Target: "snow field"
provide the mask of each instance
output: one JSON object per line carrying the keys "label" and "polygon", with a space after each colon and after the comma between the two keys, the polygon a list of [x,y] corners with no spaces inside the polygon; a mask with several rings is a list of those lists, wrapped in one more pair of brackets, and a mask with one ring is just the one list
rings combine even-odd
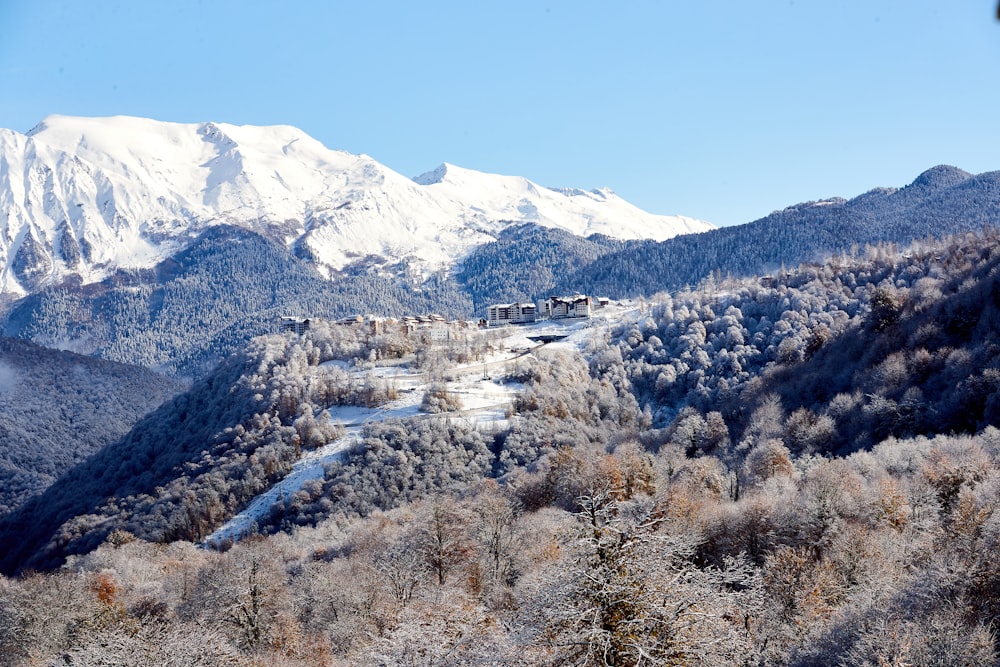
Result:
{"label": "snow field", "polygon": [[424,374],[400,365],[379,366],[371,369],[357,369],[342,361],[324,362],[352,373],[357,381],[372,377],[391,381],[399,392],[396,399],[380,407],[334,406],[327,409],[331,422],[344,428],[343,436],[319,449],[306,452],[282,481],[258,496],[242,511],[205,539],[204,544],[216,544],[229,540],[236,541],[252,532],[259,520],[267,514],[274,503],[302,488],[306,482],[324,477],[324,466],[337,460],[361,439],[364,426],[369,423],[416,417],[462,419],[477,427],[503,429],[508,425],[508,408],[525,386],[520,383],[502,383],[489,377],[499,374],[508,366],[531,354],[539,345],[528,337],[547,334],[567,336],[564,340],[544,345],[550,349],[585,350],[595,336],[609,327],[637,321],[642,315],[640,308],[626,304],[601,309],[595,317],[580,320],[544,321],[529,325],[502,328],[502,351],[491,354],[481,362],[449,368],[443,372],[447,391],[458,396],[462,405],[461,410],[437,415],[426,414],[421,408],[423,396],[431,383]]}

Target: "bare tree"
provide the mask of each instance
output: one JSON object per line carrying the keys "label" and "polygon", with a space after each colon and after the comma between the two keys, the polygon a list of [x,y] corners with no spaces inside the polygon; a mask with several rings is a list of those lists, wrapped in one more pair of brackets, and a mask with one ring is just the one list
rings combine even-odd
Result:
{"label": "bare tree", "polygon": [[416,532],[417,546],[438,586],[443,586],[453,572],[471,559],[473,549],[469,535],[468,519],[454,506],[454,502],[439,498],[429,504],[418,519],[418,525]]}
{"label": "bare tree", "polygon": [[182,620],[196,621],[225,631],[239,647],[251,652],[270,646],[283,645],[287,639],[285,633],[294,622],[290,596],[287,586],[287,575],[271,545],[265,542],[242,544],[198,572],[196,581],[188,598],[179,610]]}
{"label": "bare tree", "polygon": [[608,491],[580,499],[579,540],[573,555],[555,571],[534,600],[544,630],[535,640],[556,652],[555,665],[610,665],[752,664],[756,649],[755,610],[758,605],[758,586],[747,563],[732,561],[723,569],[699,568],[693,562],[695,542],[688,536],[661,532],[661,520],[651,503],[619,504]]}
{"label": "bare tree", "polygon": [[488,481],[477,498],[473,511],[478,517],[477,535],[480,547],[483,584],[485,588],[511,585],[515,572],[515,563],[518,541],[518,528],[517,521],[519,509],[513,500],[503,493],[495,482]]}

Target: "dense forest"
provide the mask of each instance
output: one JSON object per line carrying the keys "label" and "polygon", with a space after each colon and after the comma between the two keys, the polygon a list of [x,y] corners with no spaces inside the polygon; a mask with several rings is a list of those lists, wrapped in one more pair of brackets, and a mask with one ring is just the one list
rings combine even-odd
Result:
{"label": "dense forest", "polygon": [[396,316],[437,312],[449,317],[471,312],[471,303],[452,281],[433,278],[416,286],[376,275],[345,275],[329,281],[283,246],[248,230],[220,225],[207,230],[189,247],[152,270],[121,272],[97,285],[54,287],[23,299],[7,315],[5,329],[7,335],[29,339],[41,345],[71,349],[106,359],[153,368],[170,375],[201,377],[227,356],[243,348],[252,337],[276,331],[281,316],[325,317],[333,319],[368,313]]}
{"label": "dense forest", "polygon": [[343,326],[260,338],[0,524],[0,541],[12,546],[0,584],[0,656],[12,666],[61,660],[64,664],[443,665],[995,665],[1000,658],[998,537],[1000,460],[1000,232],[986,230],[900,247],[886,243],[757,278],[711,278],[695,288],[648,296],[619,328],[595,327],[585,347],[540,348],[507,367],[501,380],[522,386],[502,427],[483,428],[454,417],[445,396],[427,397],[428,415],[367,425],[354,447],[317,479],[279,501],[257,528],[262,535],[214,550],[192,546],[264,488],[274,483],[303,452],[342,437],[323,411],[342,404],[377,405],[391,398],[394,388],[374,379],[361,385],[343,368],[413,354],[414,363],[442,363],[402,337],[368,335]]}
{"label": "dense forest", "polygon": [[909,185],[900,189],[878,188],[849,200],[837,198],[795,205],[748,224],[722,228],[699,234],[680,236],[658,243],[649,242],[604,255],[575,273],[564,274],[556,286],[558,291],[572,290],[617,297],[648,295],[663,290],[675,290],[695,285],[711,275],[739,277],[758,275],[805,262],[822,262],[833,253],[849,253],[867,244],[894,243],[906,245],[920,238],[937,237],[976,230],[1000,223],[1000,171],[972,175],[954,167],[938,166],[924,172]]}
{"label": "dense forest", "polygon": [[120,526],[151,540],[197,539],[284,475],[303,449],[338,436],[338,431],[324,419],[321,408],[343,403],[376,404],[384,399],[390,388],[376,381],[357,387],[338,366],[317,367],[323,361],[348,358],[366,359],[373,353],[399,353],[406,342],[393,336],[365,337],[353,328],[319,324],[303,338],[291,334],[262,337],[135,424],[131,431],[72,469],[57,482],[0,521],[0,541],[9,546],[0,556],[0,567],[7,571],[26,565],[47,569],[59,563],[65,554],[89,550]]}
{"label": "dense forest", "polygon": [[42,491],[66,470],[82,462],[97,451],[121,438],[146,414],[185,388],[181,383],[143,368],[108,362],[68,352],[53,350],[12,338],[0,338],[0,444],[0,515],[10,512],[28,498]]}
{"label": "dense forest", "polygon": [[470,296],[476,313],[484,313],[491,303],[531,302],[548,297],[554,293],[562,278],[584,269],[597,259],[609,253],[641,245],[640,241],[620,241],[598,235],[583,239],[562,230],[542,227],[534,224],[523,224],[510,227],[503,231],[495,242],[485,244],[474,250],[463,262],[456,276],[457,281]]}

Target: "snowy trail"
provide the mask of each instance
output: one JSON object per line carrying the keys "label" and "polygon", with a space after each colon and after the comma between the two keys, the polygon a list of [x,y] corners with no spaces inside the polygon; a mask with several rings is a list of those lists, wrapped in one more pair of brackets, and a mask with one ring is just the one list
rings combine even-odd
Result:
{"label": "snowy trail", "polygon": [[[526,336],[547,333],[567,334],[567,338],[560,342],[543,344],[547,347],[583,349],[598,328],[609,326],[609,318],[595,317],[588,320],[574,320],[557,323],[541,322],[533,326],[509,328],[504,339],[505,352],[492,355],[484,361],[450,368],[446,371],[448,391],[458,396],[462,404],[461,410],[437,415],[427,414],[421,410],[421,403],[428,381],[425,373],[394,366],[355,371],[358,377],[369,375],[393,381],[399,389],[399,397],[383,406],[372,408],[357,406],[338,406],[327,408],[331,421],[345,428],[343,436],[319,449],[305,453],[284,479],[253,499],[247,507],[203,540],[203,544],[212,545],[231,540],[236,541],[255,531],[257,525],[276,502],[300,489],[310,480],[323,478],[325,465],[338,460],[360,440],[365,425],[373,422],[416,417],[462,419],[477,427],[506,428],[508,421],[508,410],[517,394],[524,390],[524,385],[517,383],[500,384],[489,377],[490,373],[514,364],[543,346],[530,341]],[[641,313],[636,309],[627,309],[619,314],[615,321],[636,321]]]}
{"label": "snowy trail", "polygon": [[[202,541],[209,545],[238,540],[254,531],[260,519],[264,517],[275,503],[304,486],[307,481],[323,478],[325,465],[340,459],[343,454],[360,441],[364,426],[369,423],[423,416],[429,418],[439,417],[421,412],[420,405],[426,383],[422,373],[396,373],[388,377],[407,383],[407,387],[396,400],[378,408],[368,408],[357,406],[341,406],[328,408],[332,423],[343,425],[345,431],[343,436],[319,449],[307,453],[295,463],[290,473],[280,482],[253,499],[247,507]],[[448,382],[449,390],[458,395],[463,403],[463,409],[447,414],[449,418],[465,419],[472,425],[494,424],[499,428],[506,423],[507,409],[515,395],[524,388],[516,383],[500,385],[486,378],[477,377],[485,365],[476,364],[450,370],[451,375],[458,377]],[[524,356],[519,353],[507,358],[488,361],[487,367],[493,370]]]}
{"label": "snowy trail", "polygon": [[348,428],[343,436],[321,448],[307,454],[295,463],[291,472],[280,482],[254,498],[246,508],[204,539],[203,544],[216,545],[230,540],[237,541],[255,529],[259,519],[266,515],[272,506],[287,495],[302,488],[306,481],[323,478],[325,464],[334,462],[355,443],[359,441],[363,426],[353,426]]}

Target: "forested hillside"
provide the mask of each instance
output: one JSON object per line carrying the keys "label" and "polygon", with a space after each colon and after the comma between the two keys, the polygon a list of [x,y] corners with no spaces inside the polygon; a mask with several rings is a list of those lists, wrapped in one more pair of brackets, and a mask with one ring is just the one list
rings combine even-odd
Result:
{"label": "forested hillside", "polygon": [[[629,433],[650,443],[664,438],[683,445],[687,457],[714,455],[730,466],[742,466],[752,452],[779,445],[792,456],[845,455],[877,445],[886,439],[977,432],[1000,423],[1000,382],[993,381],[1000,363],[996,333],[1000,310],[1000,236],[992,231],[912,248],[903,255],[888,245],[855,257],[837,256],[824,265],[806,265],[777,279],[735,280],[651,300],[647,315],[616,334],[611,344],[597,340],[588,355],[590,371],[571,359],[542,357],[522,372],[528,386],[513,408],[517,417],[509,431],[494,436],[494,474],[501,477],[565,447],[612,443]],[[402,460],[426,460],[429,450],[375,429],[345,463],[327,470],[327,480],[277,506],[271,520],[277,526],[313,523],[333,513],[366,514],[376,508],[386,509],[413,498],[412,487],[426,492],[426,471],[412,470],[393,452],[408,451]],[[452,432],[429,439],[455,443],[466,437]],[[738,497],[740,477],[732,481]],[[573,494],[562,500],[572,506]]]}
{"label": "forested hillside", "polygon": [[107,359],[156,368],[173,375],[199,377],[231,353],[240,349],[254,336],[275,331],[280,316],[337,318],[366,313],[395,316],[439,312],[450,317],[471,312],[470,302],[452,283],[432,280],[417,288],[378,276],[342,276],[333,281],[325,280],[313,268],[277,244],[242,228],[222,226],[208,229],[193,245],[151,271],[123,272],[97,285],[53,288],[22,300],[8,316],[5,330],[9,335],[25,338],[42,345],[69,348]]}
{"label": "forested hillside", "polygon": [[998,535],[1000,516],[1000,343],[1000,233],[990,229],[902,247],[884,243],[759,278],[712,279],[692,289],[645,298],[616,327],[592,326],[586,344],[540,347],[506,365],[497,380],[520,386],[505,422],[486,427],[465,419],[442,397],[432,414],[366,425],[352,448],[321,477],[281,497],[257,526],[262,538],[218,545],[225,553],[190,547],[286,472],[303,451],[335,441],[344,434],[325,411],[342,404],[379,405],[396,392],[382,374],[361,381],[345,369],[409,355],[433,377],[445,377],[450,360],[402,336],[371,335],[349,327],[321,326],[303,336],[265,336],[146,419],[121,441],[99,453],[0,525],[5,572],[69,564],[57,573],[0,580],[0,646],[16,665],[69,656],[70,661],[161,659],[166,653],[190,664],[316,664],[731,665],[994,665],[1000,657]]}
{"label": "forested hillside", "polygon": [[719,285],[716,292],[701,290],[660,298],[647,321],[626,333],[623,354],[637,397],[658,409],[657,420],[687,430],[698,449],[704,420],[696,414],[720,410],[737,443],[760,436],[761,422],[780,422],[778,434],[796,454],[844,454],[871,447],[886,438],[975,431],[998,423],[996,370],[999,366],[997,328],[1000,317],[997,232],[952,237],[948,242],[914,247],[901,255],[888,246],[854,259],[835,257],[824,265],[803,266],[767,283],[735,280]]}
{"label": "forested hillside", "polygon": [[[318,325],[305,337],[275,335],[258,338],[246,350],[229,358],[192,387],[139,421],[130,432],[69,471],[49,488],[0,521],[0,542],[8,547],[0,556],[0,567],[9,572],[30,563],[32,567],[51,568],[67,554],[90,550],[115,529],[125,528],[149,540],[199,539],[262,491],[282,478],[303,449],[337,436],[336,429],[319,415],[324,407],[341,403],[377,404],[389,389],[377,381],[358,388],[338,366],[315,369],[320,362],[335,359],[366,358],[381,345],[401,349],[390,336],[367,341],[351,328]],[[317,372],[306,378],[310,368]]]}
{"label": "forested hillside", "polygon": [[978,230],[987,225],[1000,225],[1000,171],[972,175],[954,167],[939,166],[926,171],[902,189],[877,188],[850,200],[833,199],[791,206],[752,223],[677,237],[658,243],[647,242],[605,256],[557,282],[557,291],[572,290],[617,297],[648,295],[663,290],[673,290],[695,285],[712,274],[737,277],[759,275],[811,261],[822,261],[833,253],[843,253],[867,244],[896,243],[906,245],[918,239]]}
{"label": "forested hillside", "polygon": [[479,247],[465,260],[456,276],[458,282],[470,295],[476,313],[484,313],[491,303],[532,302],[551,296],[562,278],[585,268],[598,258],[608,253],[639,245],[638,241],[621,241],[598,235],[582,238],[561,230],[550,229],[531,224],[509,227],[495,241]]}
{"label": "forested hillside", "polygon": [[42,491],[60,475],[100,449],[124,436],[140,418],[183,389],[183,384],[142,368],[103,361],[71,353],[47,349],[27,342],[9,338],[0,338],[0,496],[0,515],[11,512],[29,497]]}
{"label": "forested hillside", "polygon": [[[531,224],[511,227],[467,256],[457,269],[430,276],[384,277],[406,274],[406,259],[392,267],[384,257],[358,257],[351,262],[352,272],[322,278],[310,264],[276,243],[244,229],[225,227],[211,228],[186,250],[151,271],[123,272],[97,285],[66,284],[23,299],[7,313],[3,329],[6,334],[115,361],[154,367],[172,375],[199,377],[254,336],[273,331],[276,318],[285,315],[342,317],[368,313],[393,316],[433,313],[469,319],[483,317],[488,303],[535,300],[562,293],[631,298],[696,285],[706,278],[743,277],[780,272],[781,268],[885,243],[905,245],[919,239],[972,231],[1000,222],[1000,171],[974,176],[950,166],[929,169],[904,189],[876,189],[850,200],[835,199],[792,206],[750,224],[672,238],[664,242],[618,241],[597,235],[585,238]],[[299,246],[298,253],[308,255],[307,246]]]}

